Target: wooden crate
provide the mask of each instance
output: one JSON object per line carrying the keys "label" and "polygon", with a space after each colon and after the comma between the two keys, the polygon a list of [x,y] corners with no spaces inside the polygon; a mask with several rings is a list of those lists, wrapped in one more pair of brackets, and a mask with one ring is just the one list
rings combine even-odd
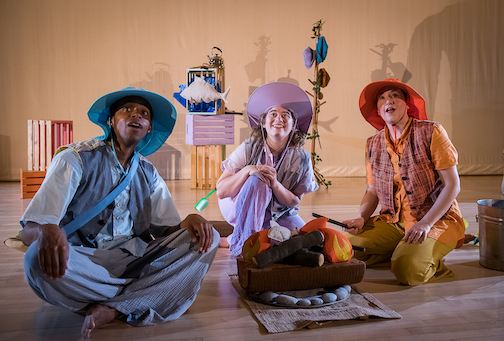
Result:
{"label": "wooden crate", "polygon": [[[224,73],[224,69],[216,68],[192,68],[187,70],[187,86],[190,86],[196,76],[204,78],[206,82],[210,84],[220,93],[225,91]],[[187,114],[218,115],[225,114],[225,104],[223,100],[219,99],[219,100],[208,103],[203,102],[192,104],[187,101]]]}
{"label": "wooden crate", "polygon": [[215,189],[217,180],[222,173],[220,166],[224,156],[226,155],[225,149],[225,145],[207,145],[203,146],[192,146],[191,153],[191,189]]}
{"label": "wooden crate", "polygon": [[191,188],[206,189],[214,189],[217,179],[222,173],[220,166],[226,154],[225,145],[234,144],[234,115],[215,115],[217,116],[187,114],[186,117],[186,144],[192,145],[191,160]]}
{"label": "wooden crate", "polygon": [[22,199],[32,198],[40,187],[45,177],[46,171],[51,161],[54,154],[59,147],[73,142],[73,121],[51,120],[28,120],[27,129],[28,127],[28,146],[27,150],[28,156],[28,171],[20,170],[21,196]]}
{"label": "wooden crate", "polygon": [[28,171],[45,171],[49,165],[55,152],[59,147],[73,142],[73,121],[49,120],[28,120]]}
{"label": "wooden crate", "polygon": [[46,171],[23,171],[21,168],[20,172],[20,176],[21,182],[20,180],[21,192],[21,198],[24,199],[32,198],[40,187],[46,175]]}
{"label": "wooden crate", "polygon": [[186,144],[195,146],[214,145],[230,145],[234,144],[234,115],[220,115],[216,116],[206,115],[196,115],[188,114],[186,117]]}

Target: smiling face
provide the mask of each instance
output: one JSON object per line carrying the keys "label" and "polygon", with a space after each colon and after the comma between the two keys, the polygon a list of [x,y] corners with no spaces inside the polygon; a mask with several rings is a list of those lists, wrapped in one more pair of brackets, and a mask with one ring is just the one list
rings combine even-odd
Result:
{"label": "smiling face", "polygon": [[263,125],[266,130],[268,137],[275,140],[282,140],[288,137],[293,128],[294,122],[292,115],[288,110],[282,107],[279,106],[270,108],[265,116],[264,120]]}
{"label": "smiling face", "polygon": [[148,107],[141,104],[133,102],[126,102],[117,110],[110,120],[111,125],[115,133],[118,144],[124,143],[127,146],[136,146],[144,138],[147,133],[151,131],[151,113]]}
{"label": "smiling face", "polygon": [[392,125],[397,125],[398,123],[408,119],[407,111],[408,107],[405,96],[402,90],[398,88],[392,88],[378,95],[377,101],[377,105],[378,113],[387,124]]}

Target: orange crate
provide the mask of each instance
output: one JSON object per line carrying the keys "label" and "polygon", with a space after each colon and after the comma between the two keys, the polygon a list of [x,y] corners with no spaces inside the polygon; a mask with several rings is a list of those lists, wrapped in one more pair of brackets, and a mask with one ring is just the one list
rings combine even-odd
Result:
{"label": "orange crate", "polygon": [[21,198],[24,199],[33,198],[33,197],[40,187],[45,177],[47,171],[23,171],[21,168],[20,173]]}

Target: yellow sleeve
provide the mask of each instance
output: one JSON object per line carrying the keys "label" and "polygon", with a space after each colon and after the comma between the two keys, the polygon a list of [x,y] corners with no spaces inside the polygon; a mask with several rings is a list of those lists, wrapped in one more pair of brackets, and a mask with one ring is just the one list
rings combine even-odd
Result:
{"label": "yellow sleeve", "polygon": [[434,127],[430,149],[431,149],[432,161],[436,170],[441,170],[449,168],[458,164],[458,155],[457,151],[449,138],[447,133],[441,124],[437,123],[434,126]]}

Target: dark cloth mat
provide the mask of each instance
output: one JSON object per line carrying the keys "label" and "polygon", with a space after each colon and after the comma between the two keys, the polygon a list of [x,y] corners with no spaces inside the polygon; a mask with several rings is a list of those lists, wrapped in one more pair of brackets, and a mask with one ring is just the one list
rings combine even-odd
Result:
{"label": "dark cloth mat", "polygon": [[233,231],[233,226],[232,226],[225,221],[209,221],[219,233],[221,237],[226,237],[230,235]]}

